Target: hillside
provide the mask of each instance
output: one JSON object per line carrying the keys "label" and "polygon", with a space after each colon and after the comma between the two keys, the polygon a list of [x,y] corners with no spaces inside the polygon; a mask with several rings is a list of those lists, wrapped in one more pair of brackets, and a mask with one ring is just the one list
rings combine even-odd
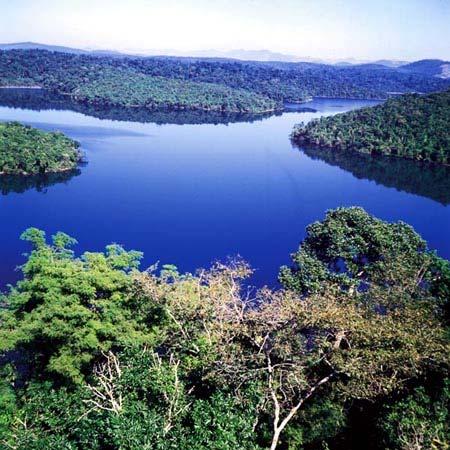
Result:
{"label": "hillside", "polygon": [[445,79],[450,78],[450,62],[436,59],[431,60],[422,60],[401,66],[400,70],[403,71],[413,73],[419,73],[423,75]]}
{"label": "hillside", "polygon": [[[213,84],[203,94],[209,97],[212,89],[216,89],[212,95],[218,101],[234,106],[223,111],[235,111],[235,105],[240,104],[244,96],[241,90],[264,97],[264,100],[256,98],[254,104],[264,103],[264,107],[270,103],[269,99],[277,103],[276,108],[281,108],[283,102],[300,102],[311,96],[320,96],[346,98],[387,98],[390,92],[429,92],[442,90],[450,86],[450,81],[415,73],[409,73],[379,65],[366,65],[342,67],[311,63],[261,62],[248,62],[228,60],[205,60],[196,58],[154,57],[148,58],[138,57],[98,56],[36,50],[9,50],[0,52],[0,85],[38,85],[59,93],[73,95],[76,90],[83,91],[94,82],[105,83],[104,76],[110,77],[113,71],[130,71],[127,76],[140,76],[160,77],[177,80],[181,83],[206,83]],[[174,103],[169,83],[166,88],[159,89],[157,101],[149,102],[168,107]],[[198,100],[195,93],[192,99],[175,98],[175,103],[180,103],[189,108],[197,108]],[[177,84],[182,93],[192,89],[198,93],[206,86]],[[240,112],[258,112],[259,107],[249,109],[246,101]],[[125,104],[128,100],[122,99],[119,104]]]}
{"label": "hillside", "polygon": [[37,50],[10,50],[0,52],[0,86],[40,86],[57,93],[70,96],[76,101],[93,105],[155,108],[202,110],[211,110],[231,113],[260,113],[280,109],[282,105],[270,98],[241,89],[210,81],[184,80],[142,73],[127,63],[128,59],[124,59],[105,56],[87,56]]}
{"label": "hillside", "polygon": [[78,148],[78,143],[60,133],[48,132],[44,132],[28,126],[25,126],[15,122],[0,123],[0,174],[17,175],[27,175],[62,172],[71,170],[76,168],[81,159],[81,154]]}
{"label": "hillside", "polygon": [[43,44],[32,42],[20,42],[16,43],[0,43],[0,50],[43,50],[55,52],[69,53],[80,54],[85,53],[89,52],[84,50],[74,48],[56,45],[51,45]]}
{"label": "hillside", "polygon": [[375,155],[390,155],[424,161],[430,161],[446,164],[450,164],[450,136],[448,132],[450,124],[450,90],[423,96],[412,94],[390,99],[386,103],[370,108],[365,108],[312,121],[305,125],[301,124],[296,127],[292,134],[292,139],[300,145],[310,145],[326,148],[330,148],[336,151],[353,151]]}

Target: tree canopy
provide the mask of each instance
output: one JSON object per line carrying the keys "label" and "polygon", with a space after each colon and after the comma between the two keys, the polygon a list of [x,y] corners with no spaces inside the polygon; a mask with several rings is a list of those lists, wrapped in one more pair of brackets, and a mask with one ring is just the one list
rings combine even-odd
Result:
{"label": "tree canopy", "polygon": [[[393,69],[378,65],[366,65],[343,67],[322,64],[302,63],[267,63],[247,61],[160,57],[119,57],[70,54],[40,50],[9,50],[0,52],[0,85],[39,86],[56,92],[75,97],[78,89],[82,92],[84,101],[96,103],[100,98],[104,105],[128,105],[127,97],[133,87],[139,92],[134,99],[142,106],[152,107],[163,106],[167,108],[179,105],[187,109],[218,109],[219,104],[224,111],[256,112],[281,109],[284,102],[299,102],[314,96],[349,98],[387,98],[390,92],[432,92],[447,89],[450,81],[424,74]],[[112,82],[116,88],[119,80],[123,87],[116,92],[110,90]]]}
{"label": "tree canopy", "polygon": [[[34,247],[22,269],[24,278],[4,295],[0,312],[1,373],[0,384],[0,440],[6,448],[27,449],[249,449],[389,448],[401,450],[419,434],[424,444],[432,442],[436,449],[444,449],[448,431],[447,414],[449,351],[447,310],[450,282],[449,262],[430,252],[422,239],[407,224],[382,222],[359,208],[342,208],[329,212],[324,220],[311,225],[291,268],[281,269],[282,289],[249,290],[243,286],[253,270],[239,258],[193,274],[181,274],[171,265],[139,271],[140,253],[111,244],[103,253],[85,253],[78,258],[71,249],[76,240],[59,232],[48,243],[42,230],[28,229],[23,236]],[[364,431],[354,417],[364,415]],[[422,412],[432,403],[433,414]]]}
{"label": "tree canopy", "polygon": [[72,94],[75,101],[85,102],[89,104],[131,107],[142,107],[150,109],[166,108],[176,110],[188,109],[238,113],[243,112],[262,113],[275,110],[277,106],[276,102],[268,98],[240,89],[236,89],[212,83],[185,81],[154,76],[148,76],[128,70],[117,70],[109,69],[103,73],[101,78],[81,85],[74,90]]}
{"label": "tree canopy", "polygon": [[330,148],[336,151],[354,151],[374,155],[389,155],[423,161],[429,161],[445,164],[450,164],[450,137],[448,131],[450,124],[450,90],[443,92],[426,95],[412,94],[393,98],[382,104],[369,108],[365,108],[312,121],[305,125],[301,124],[296,127],[292,134],[292,139],[300,145],[310,145],[326,148]]}
{"label": "tree canopy", "polygon": [[5,123],[0,123],[0,174],[21,175],[26,175],[52,173],[68,171],[75,169],[81,160],[82,156],[78,148],[79,144],[61,133],[57,132],[46,132],[15,122],[9,122]]}

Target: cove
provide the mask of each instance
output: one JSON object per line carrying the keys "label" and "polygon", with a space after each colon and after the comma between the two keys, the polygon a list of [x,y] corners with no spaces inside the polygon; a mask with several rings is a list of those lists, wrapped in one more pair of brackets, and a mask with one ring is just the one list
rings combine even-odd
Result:
{"label": "cove", "polygon": [[63,230],[77,239],[76,253],[101,250],[112,241],[144,252],[143,269],[155,263],[176,265],[183,272],[209,266],[212,262],[239,255],[256,269],[251,282],[258,286],[275,285],[279,266],[289,263],[289,254],[297,248],[309,223],[323,218],[326,210],[340,206],[360,205],[370,213],[389,221],[402,220],[411,224],[442,257],[450,258],[450,242],[447,235],[450,225],[450,169],[404,161],[340,154],[297,148],[290,143],[289,135],[295,123],[378,103],[373,101],[334,99],[318,99],[303,105],[290,105],[284,113],[270,116],[214,115],[185,112],[104,110],[83,107],[40,91],[0,90],[0,121],[17,120],[45,130],[59,130],[80,142],[89,163],[70,173],[27,178],[0,177],[0,289],[21,277],[16,267],[24,262],[23,254],[29,247],[18,239],[22,231],[31,226],[40,228],[50,234]]}

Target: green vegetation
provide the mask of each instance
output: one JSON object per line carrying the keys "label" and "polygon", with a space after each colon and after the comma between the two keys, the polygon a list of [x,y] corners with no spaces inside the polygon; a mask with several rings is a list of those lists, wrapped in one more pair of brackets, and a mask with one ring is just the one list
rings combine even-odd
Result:
{"label": "green vegetation", "polygon": [[[256,113],[231,112],[191,109],[175,110],[166,108],[150,109],[143,107],[130,108],[123,106],[112,106],[104,107],[100,105],[76,102],[71,97],[43,89],[38,90],[32,89],[0,89],[0,105],[9,107],[31,109],[37,111],[52,109],[53,110],[65,110],[69,109],[83,114],[102,119],[139,122],[144,123],[171,124],[225,124],[237,122],[247,122],[260,121],[275,113],[271,112],[254,114]],[[280,112],[274,114],[281,114]]]}
{"label": "green vegetation", "polygon": [[0,123],[0,174],[23,175],[39,174],[60,172],[72,170],[76,168],[81,159],[81,154],[78,148],[78,143],[60,133],[54,132],[44,132],[31,127],[22,125],[16,122],[11,122],[7,123]]}
{"label": "green vegetation", "polygon": [[426,392],[423,387],[416,388],[413,393],[404,399],[386,409],[387,414],[383,418],[380,427],[385,433],[386,442],[389,447],[411,449],[419,448],[428,449],[443,449],[448,448],[448,441],[450,434],[450,383],[448,379],[440,389],[436,389],[431,394]]}
{"label": "green vegetation", "polygon": [[76,101],[90,105],[105,106],[138,107],[150,109],[172,109],[203,110],[232,113],[251,113],[258,114],[279,109],[283,105],[265,96],[212,81],[202,82],[195,80],[184,80],[145,74],[138,71],[126,59],[118,61],[116,59],[35,51],[0,52],[0,85],[41,86],[57,93],[67,95]]}
{"label": "green vegetation", "polygon": [[331,148],[336,151],[353,151],[375,155],[390,155],[424,161],[431,161],[444,164],[450,164],[450,136],[448,132],[450,124],[450,90],[424,96],[415,94],[407,95],[392,99],[383,104],[370,108],[365,108],[312,121],[305,125],[300,123],[294,130],[291,136],[295,142],[300,145],[304,144],[327,148]]}
{"label": "green vegetation", "polygon": [[[44,232],[31,228],[21,236],[34,247],[22,269],[24,278],[0,299],[0,371],[0,445],[20,450],[69,449],[103,450],[180,449],[253,450],[272,449],[381,449],[432,448],[444,450],[448,433],[448,373],[449,369],[448,304],[450,289],[450,263],[429,252],[424,241],[407,224],[382,222],[359,208],[342,208],[329,212],[323,222],[312,223],[291,267],[281,268],[282,290],[261,289],[251,296],[241,287],[252,271],[241,259],[183,276],[171,265],[139,272],[140,253],[111,244],[104,253],[85,253],[77,258],[71,249],[76,240],[58,232],[48,244]],[[419,435],[423,447],[407,446]],[[364,429],[356,418],[364,417]]]}
{"label": "green vegetation", "polygon": [[[0,52],[0,86],[16,85],[21,86],[40,86],[61,94],[75,95],[78,90],[83,93],[85,101],[101,102],[101,104],[130,105],[128,96],[136,87],[139,94],[134,97],[132,104],[169,108],[174,106],[190,109],[208,109],[245,112],[256,112],[272,109],[281,109],[283,102],[303,101],[312,96],[321,96],[351,98],[387,98],[390,92],[431,92],[447,89],[450,81],[437,78],[426,73],[409,72],[377,65],[367,65],[343,67],[306,63],[271,63],[163,57],[126,57],[96,56],[81,54],[69,54],[39,50],[9,50]],[[120,86],[119,93],[109,91],[110,86]]]}
{"label": "green vegetation", "polygon": [[274,101],[246,91],[229,88],[225,86],[208,83],[191,82],[144,75],[130,71],[108,69],[103,73],[101,78],[85,84],[74,90],[72,95],[76,101],[85,102],[89,104],[131,107],[145,107],[150,109],[165,108],[178,110],[183,109],[189,109],[232,112],[246,112],[261,113],[275,110],[277,105]]}

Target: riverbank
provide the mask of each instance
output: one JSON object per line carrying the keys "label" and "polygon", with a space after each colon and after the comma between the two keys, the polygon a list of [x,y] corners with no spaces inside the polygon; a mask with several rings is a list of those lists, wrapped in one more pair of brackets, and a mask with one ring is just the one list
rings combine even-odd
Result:
{"label": "riverbank", "polygon": [[33,86],[21,85],[8,85],[4,86],[0,86],[0,89],[23,89],[38,90],[45,89],[42,87],[37,85]]}

